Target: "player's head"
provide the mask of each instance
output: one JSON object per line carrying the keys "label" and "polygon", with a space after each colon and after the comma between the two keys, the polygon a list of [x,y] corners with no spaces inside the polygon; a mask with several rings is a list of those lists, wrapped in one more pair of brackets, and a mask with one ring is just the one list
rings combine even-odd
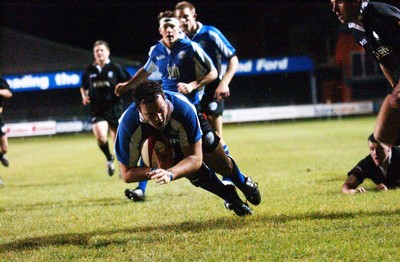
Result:
{"label": "player's head", "polygon": [[194,5],[189,2],[185,1],[183,1],[176,4],[175,9],[175,15],[178,19],[179,20],[182,31],[187,34],[191,34],[195,32],[197,28],[196,20],[197,16],[196,11]]}
{"label": "player's head", "polygon": [[134,90],[133,88],[132,96],[135,103],[145,122],[150,124],[159,130],[163,130],[167,124],[167,118],[169,111],[169,107],[165,99],[164,93],[161,84],[155,81],[150,80],[146,80],[138,84]]}
{"label": "player's head", "polygon": [[339,21],[343,24],[351,22],[355,22],[358,21],[358,17],[360,14],[361,3],[363,2],[367,2],[369,1],[361,0],[330,0],[331,4],[332,10],[336,15]]}
{"label": "player's head", "polygon": [[98,40],[94,43],[93,47],[93,51],[95,60],[97,64],[102,64],[107,62],[109,58],[110,54],[110,50],[109,45],[108,43],[102,40]]}
{"label": "player's head", "polygon": [[179,38],[180,28],[179,21],[175,17],[173,12],[169,10],[162,12],[158,15],[159,26],[159,30],[160,34],[162,37],[162,42],[169,47]]}
{"label": "player's head", "polygon": [[383,144],[376,140],[373,134],[371,134],[368,138],[368,144],[370,152],[370,154],[376,166],[379,166],[386,162],[389,156],[390,148],[390,147],[384,144]]}

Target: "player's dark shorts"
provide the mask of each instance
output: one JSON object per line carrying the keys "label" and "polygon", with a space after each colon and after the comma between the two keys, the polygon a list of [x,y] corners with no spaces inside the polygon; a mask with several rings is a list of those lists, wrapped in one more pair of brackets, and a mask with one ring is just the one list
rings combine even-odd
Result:
{"label": "player's dark shorts", "polygon": [[224,106],[224,99],[219,102],[214,97],[215,92],[221,80],[217,79],[205,87],[205,91],[203,96],[201,100],[201,111],[207,115],[214,115],[218,116],[223,114]]}
{"label": "player's dark shorts", "polygon": [[0,114],[0,137],[4,137],[2,136],[6,135],[6,133],[4,129],[4,125],[5,125],[3,118],[3,114],[1,112]]}
{"label": "player's dark shorts", "polygon": [[111,107],[105,111],[101,112],[92,113],[91,123],[94,124],[98,122],[105,121],[107,121],[110,127],[117,128],[118,128],[119,123],[118,121],[123,112],[122,105],[118,103]]}

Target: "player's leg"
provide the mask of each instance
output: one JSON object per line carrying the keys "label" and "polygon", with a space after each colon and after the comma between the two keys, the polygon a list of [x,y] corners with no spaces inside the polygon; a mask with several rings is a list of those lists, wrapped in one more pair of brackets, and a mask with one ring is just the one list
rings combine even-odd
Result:
{"label": "player's leg", "polygon": [[228,147],[223,138],[223,120],[222,115],[215,115],[207,114],[206,116],[209,123],[211,127],[220,138],[221,143],[223,146],[225,152],[229,155],[229,152]]}
{"label": "player's leg", "polygon": [[0,162],[1,162],[3,166],[8,167],[9,165],[9,161],[7,157],[6,158],[6,154],[8,151],[8,140],[7,135],[1,132],[0,141]]}
{"label": "player's leg", "polygon": [[7,167],[9,166],[9,162],[6,156],[6,154],[8,151],[8,139],[6,134],[4,130],[4,126],[3,117],[2,113],[0,113],[0,162],[1,162],[3,166]]}
{"label": "player's leg", "polygon": [[227,208],[234,211],[236,215],[241,216],[251,215],[252,213],[251,209],[247,204],[243,202],[237,194],[235,188],[232,186],[225,186],[217,177],[213,171],[203,164],[200,170],[191,176],[187,177],[194,186],[202,188],[218,196],[224,200]]}
{"label": "player's leg", "polygon": [[398,135],[398,130],[400,123],[400,111],[398,103],[396,100],[395,94],[392,93],[386,97],[382,104],[377,118],[376,123],[374,134],[375,139],[385,144],[392,145],[395,141]]}
{"label": "player's leg", "polygon": [[110,176],[114,175],[115,168],[113,162],[114,158],[110,151],[108,139],[108,132],[109,126],[107,121],[103,120],[102,120],[92,124],[92,130],[95,137],[97,141],[97,143],[99,147],[105,156],[107,160],[107,171]]}
{"label": "player's leg", "polygon": [[220,141],[219,137],[212,131],[210,126],[201,113],[198,115],[203,133],[202,143],[203,149],[203,160],[212,170],[221,175],[230,179],[234,184],[237,187],[245,194],[247,200],[251,203],[255,205],[259,204],[261,200],[261,196],[258,187],[257,183],[253,183],[250,177],[246,177],[239,169],[239,168],[231,156],[228,156],[225,152]]}

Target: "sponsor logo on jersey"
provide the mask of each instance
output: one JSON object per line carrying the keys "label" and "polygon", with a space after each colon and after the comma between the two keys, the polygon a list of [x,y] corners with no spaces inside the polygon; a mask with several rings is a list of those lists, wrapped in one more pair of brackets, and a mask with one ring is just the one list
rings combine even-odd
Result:
{"label": "sponsor logo on jersey", "polygon": [[107,81],[96,81],[93,83],[93,87],[96,88],[110,87],[112,85]]}
{"label": "sponsor logo on jersey", "polygon": [[178,79],[180,75],[180,72],[178,67],[174,64],[172,67],[168,65],[167,67],[168,75],[168,79]]}
{"label": "sponsor logo on jersey", "polygon": [[368,39],[364,38],[360,41],[359,40],[359,44],[362,46],[363,46],[367,44],[367,40]]}
{"label": "sponsor logo on jersey", "polygon": [[165,59],[165,55],[159,55],[161,56],[156,56],[156,60],[158,61],[164,59]]}
{"label": "sponsor logo on jersey", "polygon": [[388,46],[382,46],[380,47],[374,51],[373,52],[373,53],[378,60],[380,60],[386,56],[392,53],[392,47]]}

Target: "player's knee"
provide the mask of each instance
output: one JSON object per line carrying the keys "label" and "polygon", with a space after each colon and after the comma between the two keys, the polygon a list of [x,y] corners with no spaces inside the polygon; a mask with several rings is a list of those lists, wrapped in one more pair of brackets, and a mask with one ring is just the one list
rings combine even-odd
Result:
{"label": "player's knee", "polygon": [[212,131],[208,131],[207,133],[203,134],[202,141],[203,153],[209,153],[214,151],[217,147],[219,145],[220,139],[216,133]]}
{"label": "player's knee", "polygon": [[129,183],[131,178],[128,174],[128,172],[120,171],[122,172],[119,172],[120,179],[126,183]]}

